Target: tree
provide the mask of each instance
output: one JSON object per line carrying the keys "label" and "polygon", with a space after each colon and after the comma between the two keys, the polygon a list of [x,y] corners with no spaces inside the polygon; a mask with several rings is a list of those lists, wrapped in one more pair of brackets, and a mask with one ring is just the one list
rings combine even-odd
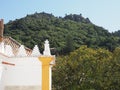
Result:
{"label": "tree", "polygon": [[109,90],[111,80],[107,77],[105,76],[109,73],[106,71],[110,71],[108,67],[109,67],[109,63],[112,58],[112,53],[107,50],[101,49],[99,49],[95,50],[91,48],[87,48],[86,46],[83,46],[66,56],[57,58],[57,63],[55,67],[55,69],[53,75],[53,84],[56,89],[57,90],[90,90]]}
{"label": "tree", "polygon": [[68,53],[67,54],[73,51],[74,49],[74,43],[73,38],[69,33],[66,38],[66,44],[64,49],[64,53]]}

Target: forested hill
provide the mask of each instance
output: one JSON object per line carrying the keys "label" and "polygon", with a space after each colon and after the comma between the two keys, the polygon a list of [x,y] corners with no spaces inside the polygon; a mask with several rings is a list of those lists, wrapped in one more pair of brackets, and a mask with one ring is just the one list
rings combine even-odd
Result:
{"label": "forested hill", "polygon": [[79,15],[73,14],[67,15],[64,17],[55,17],[54,15],[42,12],[43,13],[36,13],[31,15],[27,15],[26,17],[12,21],[8,22],[5,26],[5,34],[6,36],[10,36],[12,37],[23,44],[31,48],[36,44],[38,44],[40,48],[43,48],[43,44],[45,40],[45,39],[49,39],[51,47],[52,48],[59,53],[67,53],[74,50],[78,48],[82,45],[86,45],[89,47],[97,48],[99,47],[106,48],[110,50],[112,50],[116,47],[120,45],[120,39],[118,36],[114,35],[113,35],[103,28],[98,26],[97,26],[90,21],[89,18],[84,18],[81,14]]}

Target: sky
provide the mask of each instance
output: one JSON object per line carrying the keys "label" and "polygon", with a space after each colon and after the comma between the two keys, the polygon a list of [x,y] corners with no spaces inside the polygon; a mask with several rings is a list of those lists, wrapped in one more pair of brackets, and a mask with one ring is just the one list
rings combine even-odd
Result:
{"label": "sky", "polygon": [[60,16],[64,17],[66,13],[67,14],[82,14],[82,16],[86,18],[88,17],[93,24],[100,26],[104,28],[110,32],[114,32],[115,31],[120,30],[120,0],[0,0],[0,18],[2,18],[4,19],[4,23],[8,23],[11,20],[13,20],[21,18],[27,16],[25,15],[34,14],[36,12],[40,13],[41,12],[51,13],[55,16]]}

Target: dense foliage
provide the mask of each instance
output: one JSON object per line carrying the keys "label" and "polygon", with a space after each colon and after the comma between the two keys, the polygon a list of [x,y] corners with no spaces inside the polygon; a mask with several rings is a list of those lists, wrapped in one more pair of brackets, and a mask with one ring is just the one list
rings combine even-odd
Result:
{"label": "dense foliage", "polygon": [[53,77],[53,86],[54,90],[119,90],[120,88],[120,52],[120,48],[116,48],[113,54],[107,50],[101,49],[100,48],[95,50],[96,49],[88,48],[85,46],[81,46],[81,47],[73,52],[66,56],[62,56],[58,57],[56,63],[57,61],[55,68],[54,66]]}
{"label": "dense foliage", "polygon": [[[14,20],[16,21],[11,21],[5,25],[5,35],[10,36],[14,37],[13,38],[31,48],[36,44],[38,44],[40,48],[43,48],[43,44],[45,40],[45,39],[49,39],[51,47],[53,48],[54,52],[58,52],[56,53],[63,54],[68,53],[78,48],[82,45],[86,45],[89,47],[97,48],[99,47],[106,48],[112,51],[116,47],[120,45],[120,38],[108,32],[108,31],[101,27],[95,25],[91,23],[91,22],[88,18],[84,18],[81,14],[79,15],[73,14],[67,15],[64,17],[55,17],[54,15],[42,12],[43,13],[36,13],[32,15],[27,15],[26,17],[19,19]],[[70,46],[68,48],[68,45],[72,45]]]}

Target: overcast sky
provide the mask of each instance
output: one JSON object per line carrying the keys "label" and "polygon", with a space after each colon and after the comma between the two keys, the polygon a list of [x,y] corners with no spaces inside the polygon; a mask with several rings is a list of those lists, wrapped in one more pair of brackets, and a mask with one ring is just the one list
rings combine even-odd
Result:
{"label": "overcast sky", "polygon": [[36,12],[43,12],[43,11],[47,13],[51,13],[56,16],[65,16],[65,14],[79,14],[81,13],[85,18],[88,17],[91,21],[92,22],[97,25],[103,27],[111,32],[113,32],[119,30],[120,30],[120,0],[0,0],[0,18],[3,18],[6,24],[9,20],[13,20],[18,19],[24,17],[28,14],[34,14]]}

